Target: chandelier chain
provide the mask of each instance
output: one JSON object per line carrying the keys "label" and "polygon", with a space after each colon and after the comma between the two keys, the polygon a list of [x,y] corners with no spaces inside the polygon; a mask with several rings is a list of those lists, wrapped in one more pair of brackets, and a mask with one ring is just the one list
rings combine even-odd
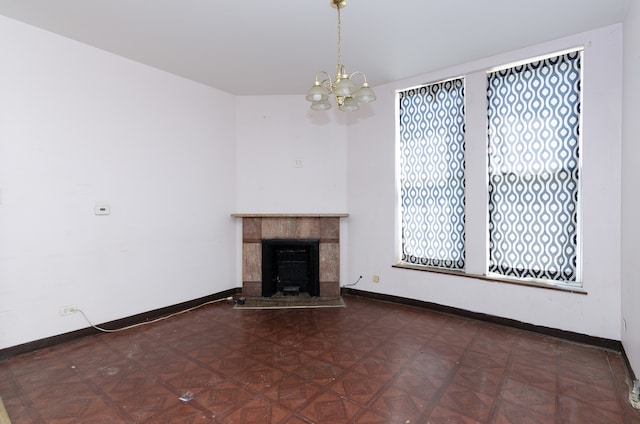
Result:
{"label": "chandelier chain", "polygon": [[341,8],[338,4],[337,10],[338,24],[338,63],[337,68],[338,66],[337,73],[341,74],[342,70],[341,69],[342,65],[341,60]]}

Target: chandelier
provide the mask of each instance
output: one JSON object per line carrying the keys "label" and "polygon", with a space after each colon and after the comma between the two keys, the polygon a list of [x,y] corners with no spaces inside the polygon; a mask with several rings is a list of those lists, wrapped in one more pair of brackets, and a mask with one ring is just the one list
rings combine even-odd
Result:
{"label": "chandelier", "polygon": [[[376,100],[375,92],[370,88],[366,80],[366,76],[363,72],[357,71],[349,75],[346,71],[341,59],[341,9],[347,6],[347,0],[330,0],[331,6],[337,9],[338,23],[337,27],[338,41],[338,60],[335,77],[332,79],[330,75],[325,71],[320,71],[316,73],[314,84],[307,94],[306,99],[311,102],[311,109],[324,111],[332,107],[328,98],[332,93],[335,97],[335,101],[338,107],[342,111],[356,111],[360,108],[358,103],[366,103]],[[354,82],[354,76],[360,76],[363,80],[362,84],[359,88]]]}

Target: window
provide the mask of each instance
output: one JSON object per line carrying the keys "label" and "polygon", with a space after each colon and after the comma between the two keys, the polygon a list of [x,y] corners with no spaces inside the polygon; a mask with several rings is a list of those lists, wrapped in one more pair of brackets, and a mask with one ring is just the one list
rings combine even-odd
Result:
{"label": "window", "polygon": [[581,50],[488,73],[488,95],[489,251],[489,272],[515,277],[551,280],[573,285],[578,281],[579,235],[580,115],[581,103]]}
{"label": "window", "polygon": [[411,264],[460,270],[465,268],[465,135],[464,80],[460,78],[441,82],[399,92],[399,143],[401,218],[402,234],[401,239],[402,261]]}

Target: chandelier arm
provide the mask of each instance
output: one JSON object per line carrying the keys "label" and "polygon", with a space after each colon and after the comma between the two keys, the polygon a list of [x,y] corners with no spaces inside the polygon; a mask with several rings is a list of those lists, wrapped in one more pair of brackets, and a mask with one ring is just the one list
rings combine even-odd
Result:
{"label": "chandelier arm", "polygon": [[[320,85],[326,89],[328,93],[332,93],[334,84],[333,83],[332,79],[329,73],[325,71],[318,71],[315,76],[315,81],[319,83]],[[318,78],[320,77],[324,78],[322,79]]]}
{"label": "chandelier arm", "polygon": [[361,75],[364,81],[363,82],[363,83],[367,83],[366,75],[363,72],[359,71],[355,71],[348,77],[352,80],[355,75]]}
{"label": "chandelier arm", "polygon": [[[315,78],[316,82],[320,82],[323,83],[327,80],[331,81],[329,80],[331,80],[330,74],[323,70],[322,71],[318,71],[315,76]],[[320,76],[324,76],[324,78],[322,80],[318,77]]]}

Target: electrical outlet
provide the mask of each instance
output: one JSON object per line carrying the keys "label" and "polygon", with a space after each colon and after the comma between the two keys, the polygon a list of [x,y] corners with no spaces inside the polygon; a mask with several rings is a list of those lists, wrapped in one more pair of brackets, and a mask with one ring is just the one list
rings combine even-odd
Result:
{"label": "electrical outlet", "polygon": [[64,316],[72,314],[77,312],[78,310],[77,305],[66,305],[68,306],[63,306],[59,308],[59,314],[60,316]]}
{"label": "electrical outlet", "polygon": [[378,283],[380,280],[380,276],[376,275],[373,275],[372,280],[373,282]]}

